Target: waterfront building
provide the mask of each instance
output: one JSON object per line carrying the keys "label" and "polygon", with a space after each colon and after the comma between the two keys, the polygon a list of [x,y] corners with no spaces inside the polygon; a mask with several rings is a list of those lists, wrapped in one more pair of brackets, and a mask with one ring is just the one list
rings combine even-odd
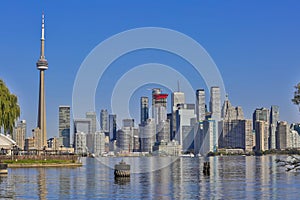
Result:
{"label": "waterfront building", "polygon": [[116,140],[116,134],[117,130],[116,117],[118,117],[114,114],[110,114],[109,117],[109,140],[112,141]]}
{"label": "waterfront building", "polygon": [[38,113],[37,128],[35,132],[35,140],[38,141],[38,146],[37,146],[40,150],[46,147],[47,147],[47,139],[46,118],[46,111],[45,90],[45,72],[48,68],[48,63],[45,57],[45,53],[44,49],[45,45],[45,37],[44,32],[45,34],[44,27],[45,26],[44,19],[44,14],[42,14],[41,45],[40,53],[40,57],[36,64],[37,68],[38,69],[40,73],[39,92],[39,102]]}
{"label": "waterfront building", "polygon": [[59,105],[59,137],[62,138],[62,145],[65,147],[70,147],[70,106],[65,106],[61,105],[60,107]]}
{"label": "waterfront building", "polygon": [[195,128],[194,135],[195,133],[195,151],[194,149],[195,154],[207,155],[210,152],[216,152],[218,148],[218,139],[216,121],[214,120],[205,120],[200,122],[194,126]]}
{"label": "waterfront building", "polygon": [[93,138],[92,141],[93,141],[93,145],[91,150],[95,155],[96,156],[101,156],[105,151],[105,133],[102,131],[96,131],[95,133],[91,134]]}
{"label": "waterfront building", "polygon": [[211,118],[217,121],[221,120],[221,99],[220,88],[215,86],[213,87],[211,87],[210,94],[210,106]]}
{"label": "waterfront building", "polygon": [[29,137],[25,139],[24,150],[26,151],[35,150],[36,149],[35,146],[35,141],[34,137]]}
{"label": "waterfront building", "polygon": [[176,112],[176,120],[177,124],[176,126],[177,128],[175,138],[183,148],[184,149],[181,150],[186,151],[190,149],[193,148],[192,146],[194,138],[194,132],[192,131],[195,121],[196,123],[195,104],[180,104],[179,106],[178,104],[178,109]]}
{"label": "waterfront building", "polygon": [[299,148],[300,146],[299,147],[300,138],[298,132],[294,130],[290,129],[288,141],[289,141],[289,148],[294,149]]}
{"label": "waterfront building", "polygon": [[47,147],[47,146],[48,145],[44,146],[43,138],[42,140],[41,133],[41,129],[38,127],[34,128],[32,131],[32,135],[34,139],[34,149],[38,150],[42,150]]}
{"label": "waterfront building", "polygon": [[78,154],[87,154],[87,143],[86,138],[87,140],[87,134],[83,132],[76,132],[75,135],[75,142],[76,140],[75,144],[74,149],[75,147],[75,153]]}
{"label": "waterfront building", "polygon": [[179,145],[178,141],[172,140],[174,141],[166,142],[157,142],[155,146],[153,148],[153,153],[154,155],[167,156],[177,156],[181,155],[181,149],[182,149],[181,145]]}
{"label": "waterfront building", "polygon": [[48,148],[50,148],[52,150],[58,150],[62,147],[61,143],[62,145],[62,138],[60,137],[52,137],[54,138],[50,138],[47,140]]}
{"label": "waterfront building", "polygon": [[91,134],[91,123],[92,123],[91,119],[87,119],[83,118],[84,119],[74,119],[74,142],[73,144],[75,149],[76,139],[76,133],[82,132],[86,134]]}
{"label": "waterfront building", "polygon": [[205,119],[206,115],[206,110],[205,105],[206,107],[205,98],[205,90],[203,89],[200,89],[196,90],[196,114],[198,123],[200,121],[206,120]]}
{"label": "waterfront building", "polygon": [[128,153],[132,152],[133,148],[133,143],[134,131],[134,127],[122,127],[122,129],[118,130],[117,133],[117,146],[118,150],[117,151],[121,153]]}
{"label": "waterfront building", "polygon": [[255,149],[257,151],[262,151],[269,150],[268,140],[269,134],[269,123],[265,121],[256,121],[255,124],[256,141],[255,144],[256,144]]}
{"label": "waterfront building", "polygon": [[97,125],[96,112],[86,112],[86,118],[91,120],[91,133],[95,133],[97,130],[96,126],[97,128]]}
{"label": "waterfront building", "polygon": [[279,107],[274,105],[272,107],[271,105],[270,120],[270,129],[269,144],[269,148],[272,149],[276,149],[276,134],[277,124],[279,120]]}
{"label": "waterfront building", "polygon": [[173,92],[171,96],[171,102],[172,110],[170,122],[171,139],[175,139],[173,138],[175,137],[177,128],[176,127],[177,122],[176,121],[176,117],[177,105],[186,103],[185,102],[185,94],[183,92],[179,92]]}
{"label": "waterfront building", "polygon": [[12,138],[16,143],[16,145],[17,145],[19,149],[23,150],[25,145],[26,129],[27,129],[26,122],[25,120],[22,120],[17,123],[17,127],[15,127],[13,131]]}
{"label": "waterfront building", "polygon": [[140,122],[141,124],[145,122],[149,117],[149,102],[148,97],[141,97],[140,102],[140,107],[141,117]]}
{"label": "waterfront building", "polygon": [[252,125],[252,121],[250,120],[224,120],[220,122],[219,123],[220,131],[219,144],[219,148],[236,149],[242,149],[246,152],[251,152],[253,149],[253,140]]}
{"label": "waterfront building", "polygon": [[276,149],[285,149],[289,147],[289,132],[290,132],[289,128],[289,124],[285,121],[281,121],[279,122],[278,123],[276,133]]}
{"label": "waterfront building", "polygon": [[157,124],[156,133],[157,131],[156,138],[157,136],[156,141],[159,142],[163,142],[161,141],[168,142],[170,141],[170,121],[168,120],[165,121],[160,121],[158,125]]}
{"label": "waterfront building", "polygon": [[107,124],[108,118],[108,113],[106,109],[102,109],[100,113],[100,126],[101,130],[105,131],[103,132],[108,132],[108,122]]}
{"label": "waterfront building", "polygon": [[150,118],[148,119],[147,119],[145,123],[141,124],[140,123],[139,130],[139,136],[140,140],[141,152],[147,152],[151,153],[152,151],[152,147],[154,146],[156,139],[156,125],[154,119]]}

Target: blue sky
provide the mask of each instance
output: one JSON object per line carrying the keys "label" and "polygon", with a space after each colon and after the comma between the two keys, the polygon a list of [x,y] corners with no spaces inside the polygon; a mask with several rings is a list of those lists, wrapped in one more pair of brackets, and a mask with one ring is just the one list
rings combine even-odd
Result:
{"label": "blue sky", "polygon": [[[133,1],[103,1],[91,0],[87,1],[67,0],[36,1],[32,0],[24,1],[19,0],[15,1],[1,0],[0,5],[0,76],[6,83],[12,92],[18,95],[21,108],[21,118],[27,120],[28,124],[27,136],[31,135],[30,130],[36,126],[37,116],[38,87],[39,75],[35,65],[39,57],[41,12],[44,11],[46,16],[46,57],[49,63],[49,68],[46,72],[46,92],[48,136],[58,136],[58,105],[72,105],[72,93],[74,81],[78,70],[86,57],[99,43],[116,34],[130,29],[144,27],[162,27],[178,31],[191,37],[204,47],[216,64],[223,78],[226,90],[233,105],[242,105],[246,117],[251,118],[254,108],[280,105],[280,119],[290,122],[299,122],[300,117],[296,107],[291,102],[295,85],[300,81],[300,11],[300,2],[295,0],[281,1],[268,0],[246,1],[233,0],[227,1]],[[144,50],[130,53],[121,57],[112,64],[103,77],[103,82],[99,82],[95,98],[98,118],[101,107],[109,109],[110,100],[113,86],[121,75],[137,65],[154,62],[166,64],[179,70],[194,83],[199,81],[199,88],[207,89],[201,77],[197,80],[188,74],[193,74],[186,63],[176,56],[165,52],[150,50]],[[147,89],[154,85],[144,85],[135,91],[129,102],[130,114],[139,122],[139,96],[151,94]],[[187,97],[187,101],[192,102],[194,97]]]}

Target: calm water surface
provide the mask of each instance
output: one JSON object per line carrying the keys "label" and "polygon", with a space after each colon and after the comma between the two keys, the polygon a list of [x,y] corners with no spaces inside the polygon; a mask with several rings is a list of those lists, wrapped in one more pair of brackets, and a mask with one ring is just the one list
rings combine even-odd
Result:
{"label": "calm water surface", "polygon": [[[132,176],[128,179],[114,179],[113,169],[107,166],[112,166],[121,160],[121,158],[103,158],[99,159],[87,158],[83,159],[84,166],[79,168],[49,168],[9,169],[9,175],[0,177],[0,198],[17,199],[129,199],[238,199],[299,199],[300,195],[300,173],[290,172],[285,172],[283,168],[277,167],[275,160],[278,156],[245,157],[239,156],[231,157],[214,157],[206,158],[210,161],[211,167],[211,171],[210,176],[204,176],[202,172],[203,163],[205,158],[180,158],[176,159],[168,157],[153,157],[131,158],[124,158],[125,161],[131,164],[132,170]],[[280,158],[286,158],[286,156],[280,156]]]}

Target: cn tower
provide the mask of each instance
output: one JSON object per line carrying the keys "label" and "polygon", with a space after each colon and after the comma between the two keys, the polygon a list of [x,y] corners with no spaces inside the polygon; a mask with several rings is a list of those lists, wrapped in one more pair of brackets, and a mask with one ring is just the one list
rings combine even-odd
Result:
{"label": "cn tower", "polygon": [[40,129],[40,134],[39,141],[41,145],[41,148],[47,146],[47,141],[46,122],[46,110],[45,97],[44,76],[45,72],[48,68],[48,63],[46,59],[45,60],[44,45],[45,47],[44,27],[45,23],[44,22],[44,12],[42,15],[42,23],[41,42],[40,57],[36,64],[37,68],[40,72],[39,94],[39,98],[38,117],[37,127]]}

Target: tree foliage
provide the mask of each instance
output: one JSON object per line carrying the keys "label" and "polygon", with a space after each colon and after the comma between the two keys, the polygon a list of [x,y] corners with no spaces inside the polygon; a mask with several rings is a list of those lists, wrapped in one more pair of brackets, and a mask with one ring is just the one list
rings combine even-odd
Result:
{"label": "tree foliage", "polygon": [[9,89],[6,86],[3,80],[0,79],[0,130],[4,130],[4,134],[11,133],[12,133],[14,126],[16,121],[20,115],[20,108],[18,104],[18,100],[16,95],[10,93]]}
{"label": "tree foliage", "polygon": [[294,98],[292,100],[293,103],[298,106],[300,112],[300,83],[298,83],[295,87],[296,91],[294,93]]}

